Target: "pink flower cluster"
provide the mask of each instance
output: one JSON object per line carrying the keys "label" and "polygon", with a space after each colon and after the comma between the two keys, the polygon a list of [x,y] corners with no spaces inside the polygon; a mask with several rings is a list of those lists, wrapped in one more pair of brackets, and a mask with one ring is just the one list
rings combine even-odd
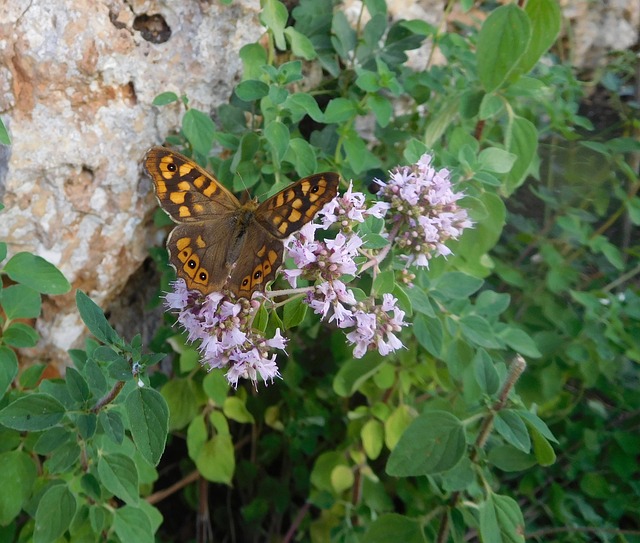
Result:
{"label": "pink flower cluster", "polygon": [[[453,192],[448,171],[444,169],[437,171],[431,166],[431,156],[425,153],[415,165],[395,168],[387,184],[379,181],[381,200],[369,204],[363,193],[353,191],[353,186],[329,203],[318,214],[319,224],[309,223],[287,241],[286,248],[296,267],[283,270],[283,274],[293,288],[293,293],[303,294],[305,303],[324,319],[347,332],[346,339],[353,347],[353,356],[359,358],[372,349],[384,356],[404,347],[397,334],[408,324],[404,319],[405,312],[398,307],[396,298],[389,293],[382,294],[382,303],[373,296],[366,297],[361,291],[349,289],[347,283],[369,268],[375,272],[394,246],[406,265],[402,272],[403,280],[410,283],[413,276],[408,267],[412,265],[426,267],[433,255],[447,255],[451,253],[445,244],[449,240],[458,238],[464,229],[472,225],[465,210],[455,203],[463,196]],[[232,301],[220,293],[212,293],[203,299],[199,293],[186,290],[184,281],[174,282],[174,291],[166,295],[166,307],[178,312],[178,322],[187,330],[189,342],[199,340],[203,363],[211,368],[228,367],[227,378],[234,387],[240,378],[248,378],[256,385],[259,377],[265,382],[280,376],[272,349],[285,349],[286,340],[277,329],[274,338],[266,339],[263,333],[253,328],[253,321],[262,301],[257,298]],[[358,233],[358,225],[366,220],[368,216],[384,219],[390,230],[380,234],[388,240],[388,245],[380,250],[366,250],[364,241]],[[267,293],[268,298],[291,294],[290,290]],[[334,237],[327,236],[325,230],[338,226],[338,231]],[[298,286],[299,280],[304,280],[309,286]]]}
{"label": "pink flower cluster", "polygon": [[266,339],[263,334],[252,326],[256,312],[260,305],[258,299],[241,299],[232,303],[224,294],[213,292],[203,299],[198,292],[187,290],[185,282],[180,279],[173,283],[173,291],[164,296],[167,308],[178,312],[178,321],[188,333],[188,342],[200,340],[199,350],[202,356],[202,363],[211,369],[229,367],[226,377],[230,384],[236,387],[239,378],[248,378],[257,386],[258,376],[265,382],[280,376],[276,362],[276,354],[269,354],[272,349],[284,350],[287,341],[277,328],[274,338]]}
{"label": "pink flower cluster", "polygon": [[[299,276],[315,284],[306,294],[305,301],[322,318],[334,323],[340,328],[355,328],[345,336],[349,342],[354,345],[354,357],[360,358],[369,350],[376,349],[385,356],[403,345],[395,334],[405,325],[404,312],[396,306],[397,300],[389,294],[384,294],[382,306],[377,306],[373,298],[357,301],[352,290],[348,289],[342,279],[355,276],[358,271],[356,259],[364,242],[352,227],[364,221],[368,215],[382,219],[390,205],[385,202],[377,202],[367,209],[364,194],[353,191],[351,185],[344,195],[337,197],[320,212],[322,225],[309,224],[289,240],[288,252],[293,258],[296,268],[284,270],[284,274],[294,288],[297,284]],[[315,240],[316,231],[338,223],[340,230],[334,239]]]}
{"label": "pink flower cluster", "polygon": [[452,251],[444,244],[449,240],[458,238],[463,230],[472,226],[465,209],[460,207],[455,203],[465,194],[453,192],[449,171],[445,169],[436,170],[431,166],[432,157],[426,153],[412,166],[398,167],[392,171],[388,184],[376,179],[381,188],[378,194],[391,205],[387,218],[399,226],[394,242],[406,253],[401,256],[408,266],[428,267],[429,260],[435,255],[448,256]]}

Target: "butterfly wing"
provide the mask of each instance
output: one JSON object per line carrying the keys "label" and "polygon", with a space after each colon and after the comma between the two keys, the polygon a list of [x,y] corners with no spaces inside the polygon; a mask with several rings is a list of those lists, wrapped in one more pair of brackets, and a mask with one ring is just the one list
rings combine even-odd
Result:
{"label": "butterfly wing", "polygon": [[256,220],[260,226],[273,236],[279,239],[285,239],[292,233],[297,231],[313,219],[315,215],[322,207],[336,196],[339,184],[339,174],[332,172],[325,172],[306,177],[287,187],[262,203],[256,211]]}
{"label": "butterfly wing", "polygon": [[175,268],[178,276],[186,281],[187,288],[198,290],[204,294],[221,290],[226,282],[234,257],[238,252],[237,246],[242,240],[238,233],[238,215],[241,207],[237,199],[210,174],[185,156],[161,147],[153,147],[145,156],[145,166],[152,179],[160,205],[175,222],[179,223],[170,234],[167,243],[170,264]]}
{"label": "butterfly wing", "polygon": [[273,280],[278,269],[282,262],[284,245],[282,240],[275,238],[261,227],[254,221],[247,231],[237,261],[232,268],[227,287],[238,297],[251,298],[252,293],[257,290],[264,290],[267,284]]}
{"label": "butterfly wing", "polygon": [[225,213],[229,214],[235,212],[240,208],[240,204],[235,196],[221,184],[213,176],[190,159],[179,153],[163,147],[154,147],[147,152],[144,160],[145,166],[150,175],[153,182],[157,198],[161,206],[174,221],[180,223],[209,221],[216,218]]}
{"label": "butterfly wing", "polygon": [[282,263],[284,239],[308,222],[312,220],[318,210],[336,196],[340,177],[334,173],[322,173],[305,178],[287,187],[258,206],[247,229],[237,262],[230,273],[229,287],[237,296],[250,298],[252,293],[257,290],[263,290],[275,277],[277,270]]}

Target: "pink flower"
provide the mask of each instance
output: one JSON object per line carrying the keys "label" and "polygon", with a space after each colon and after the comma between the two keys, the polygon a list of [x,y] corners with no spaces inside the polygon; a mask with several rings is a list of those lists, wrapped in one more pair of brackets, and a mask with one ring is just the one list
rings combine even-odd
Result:
{"label": "pink flower", "polygon": [[368,208],[365,196],[362,192],[354,192],[352,183],[351,181],[348,190],[343,194],[338,196],[324,207],[317,215],[321,217],[323,227],[327,228],[332,225],[337,223],[343,232],[350,232],[355,224],[364,222],[367,215],[371,215],[382,219],[389,207],[387,202],[377,202]]}
{"label": "pink flower", "polygon": [[390,206],[389,215],[399,228],[394,242],[404,251],[402,257],[406,262],[407,266],[412,264],[421,267],[428,267],[429,261],[434,255],[446,256],[452,253],[445,243],[451,239],[458,239],[463,230],[472,226],[465,209],[459,207],[456,203],[464,194],[452,192],[450,173],[447,169],[436,170],[431,166],[432,158],[429,154],[424,154],[415,165],[396,168],[391,172],[389,182],[385,183],[376,180],[381,187],[379,193]]}
{"label": "pink flower", "polygon": [[236,387],[240,377],[250,379],[256,387],[258,376],[266,382],[280,376],[275,360],[275,354],[269,355],[271,349],[285,350],[286,340],[277,329],[274,338],[266,339],[263,333],[252,326],[256,313],[261,305],[255,300],[241,299],[233,302],[220,293],[213,292],[204,298],[197,292],[187,291],[183,280],[174,282],[174,291],[166,295],[165,302],[168,308],[178,312],[178,322],[186,331],[190,342],[200,340],[201,363],[210,368],[229,368],[226,376],[229,383]]}
{"label": "pink flower", "polygon": [[396,306],[397,299],[389,294],[383,294],[383,303],[379,306],[375,305],[372,299],[360,304],[360,308],[355,311],[354,315],[356,327],[353,331],[347,334],[347,340],[354,345],[353,354],[355,358],[360,358],[369,350],[377,349],[380,354],[384,356],[402,347],[402,343],[395,334],[408,324],[404,320],[404,312]]}

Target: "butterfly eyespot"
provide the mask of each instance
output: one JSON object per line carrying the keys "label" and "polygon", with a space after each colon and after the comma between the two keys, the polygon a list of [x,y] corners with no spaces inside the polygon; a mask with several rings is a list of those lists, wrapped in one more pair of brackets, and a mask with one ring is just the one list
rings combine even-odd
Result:
{"label": "butterfly eyespot", "polygon": [[242,287],[246,287],[247,286],[249,282],[249,278],[245,278],[242,282]]}
{"label": "butterfly eyespot", "polygon": [[320,187],[316,185],[317,186],[315,186],[311,189],[311,193],[317,193],[319,191]]}
{"label": "butterfly eyespot", "polygon": [[256,271],[254,274],[254,279],[257,280],[261,278],[262,274],[262,272],[260,271]]}
{"label": "butterfly eyespot", "polygon": [[189,260],[187,264],[189,268],[193,269],[196,268],[197,264],[196,264],[195,260],[191,259],[192,260]]}
{"label": "butterfly eyespot", "polygon": [[207,280],[207,276],[206,272],[201,272],[199,275],[200,280],[204,282],[208,281]]}
{"label": "butterfly eyespot", "polygon": [[177,166],[173,163],[168,163],[167,166],[167,170],[172,173],[177,171]]}

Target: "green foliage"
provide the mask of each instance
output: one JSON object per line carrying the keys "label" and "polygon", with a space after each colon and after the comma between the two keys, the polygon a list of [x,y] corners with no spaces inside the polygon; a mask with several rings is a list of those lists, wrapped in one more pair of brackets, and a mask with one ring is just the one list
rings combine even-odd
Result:
{"label": "green foliage", "polygon": [[[17,349],[34,346],[39,338],[31,320],[40,318],[41,294],[60,295],[71,288],[54,266],[28,253],[16,253],[2,267],[0,364],[0,482],[16,491],[0,493],[0,524],[17,537],[42,541],[68,540],[151,541],[162,520],[158,511],[140,498],[151,491],[168,435],[188,451],[181,468],[213,484],[208,503],[214,540],[228,539],[231,524],[237,540],[384,541],[561,541],[626,539],[626,530],[637,534],[640,503],[637,481],[640,334],[638,242],[630,227],[640,224],[639,180],[627,157],[640,154],[640,144],[624,133],[637,132],[637,105],[620,103],[621,134],[591,135],[592,123],[577,111],[584,90],[570,68],[543,54],[554,47],[562,23],[556,0],[529,0],[524,7],[510,3],[491,10],[479,28],[466,28],[464,35],[439,30],[421,21],[389,21],[384,0],[367,0],[354,23],[329,0],[301,0],[290,14],[279,0],[263,0],[261,16],[267,40],[242,47],[243,79],[213,116],[189,106],[187,97],[168,92],[157,97],[153,106],[181,103],[185,110],[180,133],[167,139],[210,168],[231,188],[263,195],[278,190],[294,179],[322,170],[337,170],[359,190],[397,164],[413,163],[426,151],[451,172],[476,225],[451,246],[453,256],[431,259],[429,269],[403,271],[402,250],[390,248],[375,219],[364,223],[365,251],[390,251],[374,274],[360,274],[355,297],[393,293],[411,324],[401,335],[405,348],[387,357],[373,351],[355,360],[340,331],[321,325],[298,297],[272,313],[262,309],[253,324],[261,330],[298,327],[286,360],[278,359],[283,379],[257,393],[243,387],[230,392],[223,370],[199,371],[198,350],[168,326],[159,332],[152,348],[174,352],[171,379],[158,372],[148,379],[145,371],[165,354],[144,354],[140,336],[126,344],[87,295],[76,292],[77,309],[92,335],[84,350],[73,350],[65,379],[42,380],[42,366],[19,371]],[[619,94],[633,75],[633,61],[620,56],[602,79],[607,89]],[[409,54],[429,41],[447,61],[423,69],[410,68]],[[0,243],[0,262],[7,258],[7,246]],[[156,262],[167,263],[163,252],[156,252]],[[307,73],[322,74],[312,84]]]}
{"label": "green foliage", "polygon": [[[44,366],[27,368],[18,379],[18,359],[14,349],[34,346],[40,337],[31,325],[15,319],[36,319],[40,316],[41,294],[65,294],[71,287],[56,267],[39,257],[24,252],[15,254],[3,265],[2,274],[16,283],[2,288],[0,295],[3,319],[0,340],[0,385],[3,395],[0,405],[0,484],[9,490],[0,501],[0,524],[12,527],[18,537],[44,543],[59,540],[66,532],[72,540],[129,541],[135,532],[137,541],[153,540],[158,513],[140,503],[141,484],[149,485],[158,477],[155,468],[164,450],[168,431],[168,409],[162,396],[142,381],[140,375],[164,355],[143,354],[139,335],[128,345],[113,329],[98,306],[81,291],[76,291],[76,302],[83,321],[98,341],[88,338],[86,349],[70,351],[73,366],[67,368],[65,379],[41,379]],[[125,507],[113,510],[114,497],[125,503]],[[25,519],[19,515],[23,510],[29,514]],[[106,522],[113,515],[114,522]]]}

